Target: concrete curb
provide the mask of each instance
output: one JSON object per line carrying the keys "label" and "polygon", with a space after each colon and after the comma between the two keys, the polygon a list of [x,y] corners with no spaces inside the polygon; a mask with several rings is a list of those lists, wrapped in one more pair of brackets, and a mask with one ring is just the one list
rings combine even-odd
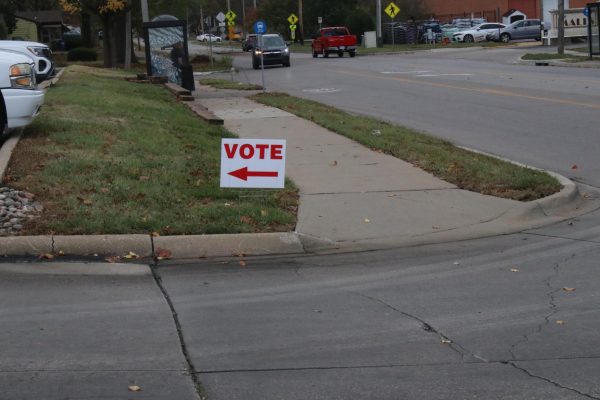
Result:
{"label": "concrete curb", "polygon": [[[591,60],[589,62],[585,61],[575,63],[558,60],[523,60],[521,56],[517,62],[517,63],[522,65],[543,66],[574,68],[600,69],[600,62]],[[589,64],[594,63],[596,64]]]}

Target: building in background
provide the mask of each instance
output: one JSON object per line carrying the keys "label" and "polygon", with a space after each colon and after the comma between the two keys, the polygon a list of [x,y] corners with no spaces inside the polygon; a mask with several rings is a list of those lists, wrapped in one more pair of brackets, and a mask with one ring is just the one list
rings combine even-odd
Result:
{"label": "building in background", "polygon": [[16,21],[16,27],[14,31],[8,35],[8,39],[21,39],[49,44],[62,38],[63,28],[63,15],[62,11],[57,11],[52,10],[48,11],[41,11],[21,12],[15,13]]}

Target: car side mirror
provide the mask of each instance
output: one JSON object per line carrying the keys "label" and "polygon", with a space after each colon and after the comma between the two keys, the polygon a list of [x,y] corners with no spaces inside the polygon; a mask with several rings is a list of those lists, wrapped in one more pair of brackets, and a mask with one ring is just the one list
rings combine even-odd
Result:
{"label": "car side mirror", "polygon": [[291,41],[287,41],[285,42],[287,46],[290,46],[292,42]]}

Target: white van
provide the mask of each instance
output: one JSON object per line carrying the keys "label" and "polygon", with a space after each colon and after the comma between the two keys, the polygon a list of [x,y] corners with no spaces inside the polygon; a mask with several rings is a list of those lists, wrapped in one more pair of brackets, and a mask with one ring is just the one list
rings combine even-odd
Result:
{"label": "white van", "polygon": [[34,63],[32,59],[19,53],[11,51],[0,50],[0,134],[3,136],[9,133],[14,129],[23,127],[31,123],[36,115],[37,116],[44,101],[44,91],[38,89],[35,76],[34,67]]}
{"label": "white van", "polygon": [[48,46],[44,44],[30,41],[8,40],[0,40],[0,50],[7,50],[16,51],[26,55],[34,60],[36,77],[37,81],[40,82],[54,75],[55,71],[55,64],[52,52]]}

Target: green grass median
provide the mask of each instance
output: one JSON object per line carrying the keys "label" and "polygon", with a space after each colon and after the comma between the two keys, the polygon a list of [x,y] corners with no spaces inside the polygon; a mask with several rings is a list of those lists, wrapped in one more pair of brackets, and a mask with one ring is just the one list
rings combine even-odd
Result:
{"label": "green grass median", "polygon": [[460,188],[489,195],[523,201],[538,199],[559,191],[562,187],[557,180],[546,173],[523,167],[488,156],[472,152],[456,147],[450,142],[403,127],[384,122],[373,118],[350,114],[335,108],[313,101],[278,93],[256,94],[254,99],[262,103],[279,108],[314,122],[320,126],[347,137],[372,149],[386,153],[404,160]]}
{"label": "green grass median", "polygon": [[41,216],[25,224],[23,234],[116,234],[157,232],[161,234],[205,234],[288,231],[294,228],[297,205],[297,189],[288,181],[285,190],[245,191],[219,188],[220,144],[221,137],[234,137],[223,128],[204,123],[160,85],[140,84],[125,81],[119,71],[73,66],[68,68],[56,87],[48,89],[43,112],[27,129],[12,156],[5,180],[5,185],[34,193],[45,208]]}

